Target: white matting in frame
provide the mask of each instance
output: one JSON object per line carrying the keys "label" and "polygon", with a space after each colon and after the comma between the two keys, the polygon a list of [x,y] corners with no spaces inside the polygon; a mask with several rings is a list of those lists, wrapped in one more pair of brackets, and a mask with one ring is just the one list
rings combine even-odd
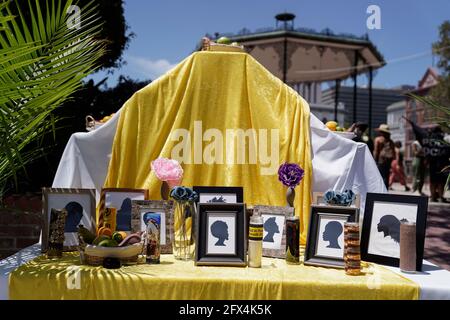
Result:
{"label": "white matting in frame", "polygon": [[207,213],[207,235],[206,254],[208,255],[217,254],[228,255],[236,255],[236,215],[232,213],[220,212],[214,213]]}
{"label": "white matting in frame", "polygon": [[387,256],[398,258],[400,257],[400,222],[403,220],[416,223],[418,208],[418,204],[398,203],[394,203],[375,201],[373,206],[372,221],[369,239],[368,253],[376,255]]}
{"label": "white matting in frame", "polygon": [[335,258],[343,258],[344,254],[344,223],[348,220],[348,216],[332,215],[323,214],[319,213],[319,228],[317,240],[316,251],[316,256],[320,257]]}

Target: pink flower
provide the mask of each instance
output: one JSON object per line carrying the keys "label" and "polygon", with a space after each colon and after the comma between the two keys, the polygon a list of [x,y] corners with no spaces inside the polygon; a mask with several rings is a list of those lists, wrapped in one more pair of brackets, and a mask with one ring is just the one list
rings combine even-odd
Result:
{"label": "pink flower", "polygon": [[158,179],[162,181],[166,181],[172,189],[175,185],[176,186],[180,185],[183,175],[183,170],[181,166],[178,161],[170,159],[162,158],[158,158],[151,163],[151,167],[155,174]]}

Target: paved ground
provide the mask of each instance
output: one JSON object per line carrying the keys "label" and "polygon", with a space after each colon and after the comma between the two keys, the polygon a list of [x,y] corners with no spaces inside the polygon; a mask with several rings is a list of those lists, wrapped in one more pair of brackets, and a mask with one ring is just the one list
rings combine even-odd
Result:
{"label": "paved ground", "polygon": [[[427,227],[425,245],[424,255],[426,259],[450,271],[450,203],[443,203],[429,202],[429,207],[427,219]],[[403,194],[413,194],[410,192],[404,192],[404,187],[399,184],[394,184],[390,193]],[[429,195],[429,190],[427,185],[423,190],[426,195]]]}

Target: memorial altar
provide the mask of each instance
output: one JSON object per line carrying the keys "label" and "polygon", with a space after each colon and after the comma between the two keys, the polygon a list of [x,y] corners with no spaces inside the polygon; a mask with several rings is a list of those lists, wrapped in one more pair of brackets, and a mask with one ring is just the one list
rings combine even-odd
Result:
{"label": "memorial altar", "polygon": [[[294,206],[296,215],[300,218],[300,242],[303,247],[307,239],[313,191],[352,190],[361,197],[360,207],[364,208],[367,192],[384,193],[386,189],[368,148],[329,131],[309,110],[308,103],[293,90],[271,74],[248,54],[234,52],[196,52],[166,74],[135,94],[109,122],[92,132],[74,134],[68,143],[53,183],[53,188],[95,189],[97,206],[104,188],[131,188],[148,190],[148,199],[161,200],[161,183],[150,168],[152,160],[164,157],[179,160],[184,169],[183,186],[242,186],[246,205],[286,206],[286,191],[278,182],[277,169],[284,162],[298,163],[305,171],[304,178],[297,188]],[[437,297],[450,298],[450,274],[434,266],[424,268],[422,277],[407,276],[394,269],[373,263],[363,263],[363,271],[360,276],[349,276],[341,269],[303,265],[288,265],[284,259],[262,258],[262,268],[210,267],[195,266],[193,261],[180,261],[167,254],[162,254],[160,264],[137,264],[114,270],[81,264],[78,253],[65,253],[60,260],[48,260],[40,252],[39,244],[0,262],[1,299],[138,299],[173,300],[233,299],[250,300],[273,299],[433,299]],[[360,223],[365,218],[361,210]],[[245,143],[239,144],[240,136]]]}

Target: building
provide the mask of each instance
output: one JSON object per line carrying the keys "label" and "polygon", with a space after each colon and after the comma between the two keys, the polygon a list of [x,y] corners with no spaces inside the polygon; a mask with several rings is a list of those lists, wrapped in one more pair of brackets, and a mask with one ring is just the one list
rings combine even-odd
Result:
{"label": "building", "polygon": [[[344,106],[345,113],[344,126],[348,126],[352,124],[354,120],[367,123],[372,130],[379,127],[380,124],[387,123],[387,107],[393,104],[404,100],[405,96],[403,94],[405,87],[401,87],[393,89],[372,88],[372,117],[369,116],[369,88],[358,88],[356,116],[354,115],[353,104],[353,87],[346,86],[342,86],[339,91],[338,101]],[[322,103],[334,105],[336,96],[336,91],[334,87],[332,87],[322,92]],[[368,122],[371,117],[372,119],[371,123]]]}
{"label": "building", "polygon": [[[352,104],[345,104],[345,112],[350,106],[357,107],[358,75],[365,74],[369,75],[369,87],[367,96],[371,96],[373,73],[376,69],[382,68],[385,64],[384,58],[369,38],[367,34],[360,37],[349,34],[337,34],[328,28],[318,32],[311,29],[294,27],[295,14],[289,13],[283,13],[276,16],[276,27],[259,29],[254,32],[244,28],[236,34],[222,33],[217,33],[213,36],[206,34],[212,40],[227,36],[231,42],[237,42],[244,45],[246,51],[257,60],[274,75],[293,88],[307,100],[312,106],[311,111],[319,117],[326,114],[327,120],[341,120],[343,111],[338,99],[324,103],[321,98],[321,87],[322,83],[331,81],[335,83],[335,96],[339,96],[340,83],[348,78],[353,79]],[[369,107],[369,112],[365,121],[371,118],[372,107]],[[333,114],[330,118],[329,106],[333,106]],[[368,105],[372,106],[372,99],[369,99]]]}

